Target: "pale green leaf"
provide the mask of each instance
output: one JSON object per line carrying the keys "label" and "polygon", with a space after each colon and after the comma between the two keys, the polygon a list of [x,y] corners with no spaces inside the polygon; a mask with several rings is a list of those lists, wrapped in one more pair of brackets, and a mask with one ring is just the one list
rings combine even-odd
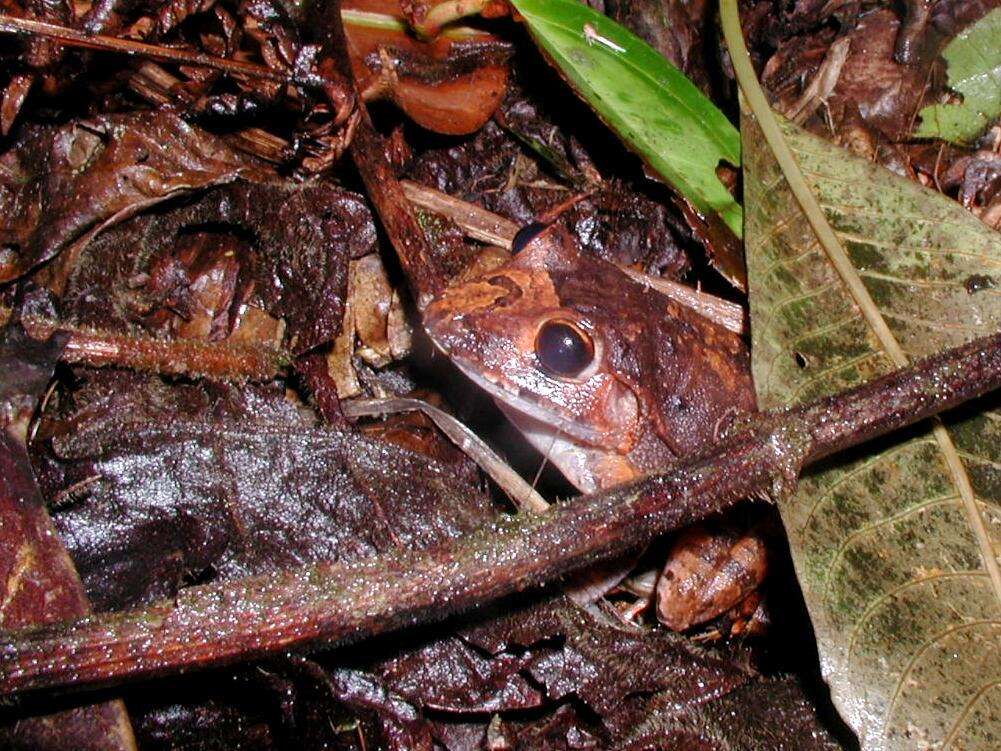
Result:
{"label": "pale green leaf", "polygon": [[567,80],[605,122],[654,171],[689,200],[700,212],[718,214],[738,237],[742,228],[741,208],[715,174],[720,162],[740,165],[740,141],[738,133],[722,113],[682,73],[644,41],[610,19],[575,0],[511,0],[524,19],[533,38]]}
{"label": "pale green leaf", "polygon": [[997,8],[958,35],[944,48],[943,55],[947,63],[950,88],[964,96],[962,103],[931,105],[920,110],[921,123],[914,135],[921,137],[936,137],[958,143],[968,143],[981,134],[1001,113],[1001,8]]}
{"label": "pale green leaf", "polygon": [[[986,558],[1001,555],[1001,413],[983,402],[946,421],[975,493],[966,504],[929,425],[890,437],[805,473],[795,494],[779,503],[799,577],[814,625],[823,668],[837,706],[867,749],[1001,749],[1001,594],[992,581]],[[788,122],[780,126],[810,188],[891,331],[909,358],[915,359],[1001,329],[1001,236],[949,199],[858,158]],[[753,344],[753,370],[761,408],[771,408],[832,394],[892,370],[894,366],[826,255],[790,190],[752,115],[744,117],[746,234]],[[977,538],[975,515],[987,529],[987,540]]]}

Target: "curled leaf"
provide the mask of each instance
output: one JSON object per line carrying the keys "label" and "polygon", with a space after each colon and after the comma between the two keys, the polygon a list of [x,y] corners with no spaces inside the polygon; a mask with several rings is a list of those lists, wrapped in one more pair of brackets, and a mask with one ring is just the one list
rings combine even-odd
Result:
{"label": "curled leaf", "polygon": [[74,241],[84,242],[97,231],[176,195],[202,187],[223,183],[256,171],[215,136],[190,125],[168,111],[103,116],[58,127],[32,127],[17,146],[0,157],[0,283],[13,279],[55,256]]}
{"label": "curled leaf", "polygon": [[453,28],[431,40],[421,41],[408,32],[408,27],[401,17],[399,4],[390,0],[351,0],[341,11],[352,67],[365,99],[387,98],[396,103],[406,114],[423,127],[443,134],[458,135],[475,132],[491,117],[506,93],[509,71],[510,46],[494,35],[467,28]]}

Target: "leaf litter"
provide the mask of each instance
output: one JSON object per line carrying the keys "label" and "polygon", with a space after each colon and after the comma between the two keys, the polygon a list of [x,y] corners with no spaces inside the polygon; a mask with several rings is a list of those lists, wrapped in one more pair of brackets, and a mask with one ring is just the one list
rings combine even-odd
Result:
{"label": "leaf litter", "polygon": [[[113,72],[104,53],[24,35],[2,56],[10,77],[3,99],[3,303],[7,317],[119,343],[113,352],[58,366],[27,444],[38,489],[95,609],[140,608],[179,596],[185,588],[327,560],[355,561],[461,538],[510,508],[510,501],[433,423],[416,416],[361,417],[349,399],[422,399],[457,415],[551,498],[569,491],[483,398],[433,355],[423,339],[392,252],[344,155],[354,129],[353,94],[307,31],[312,19],[298,5],[215,3],[32,10],[47,23],[263,67],[269,75],[229,75],[211,67],[138,59]],[[658,586],[634,595],[628,582],[583,610],[554,589],[505,600],[443,626],[414,628],[338,650],[278,657],[122,689],[139,748],[555,748],[834,749],[854,743],[827,706],[795,581],[774,534],[763,594],[769,622],[763,636],[745,628],[746,611],[675,633],[658,624]],[[405,15],[393,2],[344,3],[347,30],[359,52],[351,60],[366,100],[391,100],[400,110],[374,107],[396,173],[525,225],[542,220],[562,224],[584,251],[655,278],[707,286],[746,304],[709,269],[724,251],[675,194],[644,179],[642,169],[526,43],[524,31],[507,21],[477,21],[422,43],[402,32]],[[962,203],[942,209],[970,242],[997,243],[1001,193],[994,125],[971,147],[907,140],[919,109],[946,90],[937,50],[986,10],[975,3],[936,2],[925,16],[891,6],[868,10],[758,1],[743,13],[744,30],[772,103],[818,135]],[[896,296],[892,275],[913,272],[914,288],[942,290],[899,312],[901,320],[926,316],[928,302],[955,324],[922,353],[998,329],[991,315],[995,275],[991,261],[955,256],[946,270],[914,258],[890,268],[871,249],[876,229],[845,224],[849,249],[881,295]],[[608,2],[595,4],[648,40],[724,111],[735,112],[729,59],[705,22],[708,4]],[[831,390],[809,376],[835,358],[851,383],[870,376],[864,362],[819,342],[802,341],[774,373],[808,375],[802,396]],[[424,212],[420,220],[450,274],[493,259],[448,220]],[[277,368],[264,375],[209,369],[204,352],[234,347],[269,353]],[[990,421],[973,413],[951,423],[960,451],[990,458]],[[788,532],[828,677],[828,640],[793,531]],[[204,347],[174,366],[129,356],[150,343]],[[32,748],[16,710],[0,719],[12,748]],[[748,173],[742,190],[747,213],[756,217],[770,206]],[[759,369],[771,350],[752,326],[759,399],[771,399]],[[740,528],[769,523],[770,509],[753,505],[731,520]],[[647,550],[638,566],[660,572],[674,539]],[[876,683],[870,677],[830,682],[836,698]],[[68,730],[55,748],[80,748],[91,727]],[[884,245],[915,239],[911,230],[890,222]],[[752,317],[766,298],[754,290],[756,256],[749,255]],[[974,488],[993,488],[989,468],[972,474]],[[882,185],[883,174],[858,166],[864,184]],[[971,705],[968,728],[991,728]],[[819,153],[834,148],[787,130]],[[797,495],[822,493],[812,475]],[[929,564],[920,576],[954,580]],[[22,343],[13,356],[29,363],[32,350]],[[933,733],[933,723],[901,732]],[[718,559],[709,578],[728,570]]]}

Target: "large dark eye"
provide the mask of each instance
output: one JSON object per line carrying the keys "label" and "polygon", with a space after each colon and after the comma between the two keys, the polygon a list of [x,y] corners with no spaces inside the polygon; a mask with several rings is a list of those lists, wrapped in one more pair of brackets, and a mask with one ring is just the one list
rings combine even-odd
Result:
{"label": "large dark eye", "polygon": [[594,346],[589,336],[571,323],[564,321],[555,320],[544,323],[538,332],[535,345],[536,356],[545,370],[554,375],[569,378],[577,377],[594,359]]}

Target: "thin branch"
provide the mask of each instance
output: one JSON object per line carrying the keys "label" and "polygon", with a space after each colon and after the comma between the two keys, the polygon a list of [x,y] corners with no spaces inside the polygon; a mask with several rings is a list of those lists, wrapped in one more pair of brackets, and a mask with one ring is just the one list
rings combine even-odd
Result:
{"label": "thin branch", "polygon": [[151,44],[118,37],[87,33],[73,28],[36,20],[0,14],[0,32],[26,36],[39,36],[49,38],[63,45],[87,49],[112,52],[185,65],[212,68],[226,73],[283,82],[291,80],[290,76],[260,64],[215,56],[199,52]]}
{"label": "thin branch", "polygon": [[[401,184],[405,196],[417,206],[442,215],[454,222],[468,237],[511,250],[514,238],[520,228],[517,223],[474,204],[409,180],[401,180]],[[639,283],[650,287],[680,304],[692,309],[701,315],[738,334],[747,334],[745,310],[739,305],[671,280],[647,275],[626,266],[618,266],[622,271]]]}
{"label": "thin branch", "polygon": [[341,407],[346,417],[375,416],[403,412],[420,411],[430,419],[465,455],[469,457],[504,491],[519,510],[538,513],[548,510],[550,504],[530,485],[505,462],[478,436],[458,419],[448,413],[421,399],[399,397],[382,399],[356,399],[343,402]]}
{"label": "thin branch", "polygon": [[512,242],[520,227],[517,223],[470,202],[464,201],[442,192],[409,180],[401,180],[404,193],[409,200],[422,208],[445,216],[459,226],[467,236],[479,241],[508,249],[512,248]]}
{"label": "thin branch", "polygon": [[97,615],[47,629],[9,633],[0,640],[0,693],[7,695],[43,688],[102,685],[255,658],[293,648],[337,646],[420,622],[429,622],[550,581],[571,572],[643,547],[660,535],[704,518],[749,497],[789,489],[801,467],[833,453],[920,420],[1001,386],[1001,333],[949,351],[846,392],[788,410],[761,414],[707,455],[687,462],[673,471],[558,504],[545,513],[504,517],[472,534],[428,551],[402,550],[351,564],[321,563],[291,570],[183,590],[176,599],[140,611]]}
{"label": "thin branch", "polygon": [[[182,339],[171,340],[70,326],[64,323],[35,316],[22,316],[21,323],[32,338],[44,340],[57,331],[67,334],[68,339],[60,357],[64,362],[84,364],[94,367],[121,367],[162,374],[220,378],[239,381],[261,381],[274,379],[287,366],[291,358],[287,352],[264,345],[250,345]],[[9,309],[0,308],[0,325],[10,317]]]}

